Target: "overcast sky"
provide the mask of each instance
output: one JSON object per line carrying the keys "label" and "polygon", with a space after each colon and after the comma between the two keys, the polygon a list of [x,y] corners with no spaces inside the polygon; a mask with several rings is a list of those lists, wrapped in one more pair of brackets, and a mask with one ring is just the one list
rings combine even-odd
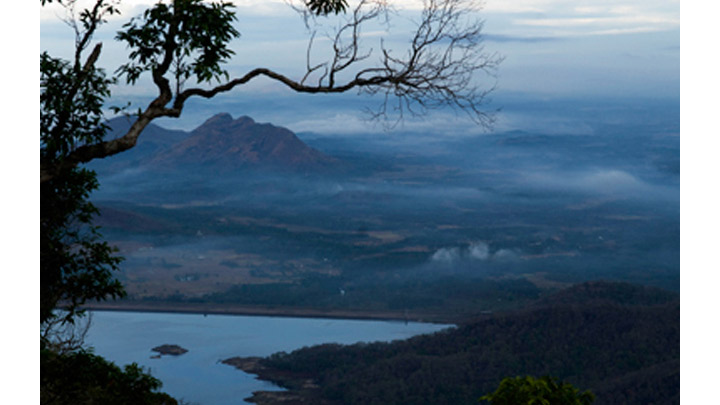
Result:
{"label": "overcast sky", "polygon": [[[572,99],[596,105],[609,99],[632,100],[648,99],[679,103],[680,65],[680,5],[676,0],[514,0],[510,1],[488,0],[478,16],[484,20],[485,50],[502,54],[506,58],[501,65],[491,108],[503,108],[496,130],[533,129],[544,130],[566,128],[570,132],[588,132],[587,126],[560,109],[548,114],[546,107],[540,120],[529,111],[516,108],[516,100],[536,100],[536,104]],[[193,103],[193,110],[179,120],[163,121],[163,125],[186,129],[197,125],[214,112],[228,111],[234,116],[248,114],[260,121],[271,121],[298,131],[335,132],[378,131],[363,120],[362,107],[375,105],[352,95],[299,97],[283,86],[266,79],[259,79],[218,99]],[[308,33],[297,14],[281,0],[236,0],[238,20],[237,26],[242,36],[231,45],[237,54],[228,67],[232,75],[240,75],[255,67],[269,67],[296,78],[301,77],[304,68]],[[123,46],[112,39],[119,26],[153,2],[144,0],[124,0],[121,4],[123,13],[102,28],[95,39],[104,43],[101,65],[112,71],[125,60],[127,53]],[[63,9],[47,6],[41,10],[41,48],[57,55],[69,56],[73,46],[73,33],[61,20]],[[410,0],[391,1],[400,10],[389,33],[379,26],[368,31],[368,47],[384,35],[387,47],[400,52],[406,43],[421,2]],[[112,90],[116,100],[142,100],[155,94],[152,84],[131,87],[120,86]],[[429,128],[447,120],[448,112],[437,112],[423,120],[405,120],[405,128]],[[460,116],[454,132],[475,133],[472,123]],[[314,50],[319,55],[327,44],[320,30]],[[330,28],[338,22],[336,18],[326,18]]]}

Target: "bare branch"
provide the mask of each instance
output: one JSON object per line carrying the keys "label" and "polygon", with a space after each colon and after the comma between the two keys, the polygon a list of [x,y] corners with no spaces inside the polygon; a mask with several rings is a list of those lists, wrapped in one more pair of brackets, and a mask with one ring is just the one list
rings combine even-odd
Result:
{"label": "bare branch", "polygon": [[70,322],[63,316],[52,318],[41,325],[41,339],[45,341],[50,349],[59,354],[65,354],[79,350],[84,347],[86,337],[92,322],[92,313],[87,313],[85,317],[79,317],[73,318],[77,321]]}
{"label": "bare branch", "polygon": [[[142,130],[156,117],[179,117],[187,100],[192,97],[210,98],[233,89],[261,76],[280,82],[294,91],[305,93],[342,93],[354,89],[370,95],[382,95],[383,100],[371,117],[387,120],[396,115],[398,122],[404,114],[423,115],[430,109],[449,107],[466,112],[476,123],[487,128],[494,122],[493,114],[484,110],[488,95],[494,90],[495,72],[502,59],[499,55],[486,53],[482,45],[482,22],[474,14],[479,8],[477,0],[426,0],[424,9],[405,53],[398,53],[386,48],[385,43],[380,40],[379,63],[368,67],[365,61],[372,56],[372,49],[366,51],[361,43],[363,26],[387,16],[389,10],[386,0],[361,0],[331,38],[332,56],[325,62],[311,63],[311,54],[314,44],[315,32],[311,34],[306,53],[306,72],[298,81],[267,68],[255,68],[243,76],[209,89],[199,88],[182,89],[178,85],[173,93],[166,75],[173,61],[176,45],[171,39],[165,43],[162,59],[152,71],[153,80],[158,90],[158,95],[138,117],[127,133],[120,138],[77,148],[62,163],[68,167],[121,152],[134,146]],[[323,70],[315,85],[306,84],[312,75]],[[340,75],[355,68],[355,75],[341,82]],[[41,182],[53,174],[41,167]],[[167,37],[172,39],[177,26],[171,26]],[[312,15],[304,21],[316,20]]]}
{"label": "bare branch", "polygon": [[[383,15],[387,20],[388,6],[384,0],[361,0],[353,10],[351,15],[330,38],[333,56],[327,61],[328,70],[318,81],[315,89],[299,89],[287,83],[293,90],[312,92],[332,92],[336,89],[359,87],[360,91],[369,94],[384,93],[386,97],[372,117],[385,118],[396,112],[401,120],[405,111],[418,116],[430,109],[448,106],[464,111],[477,123],[488,128],[493,122],[493,114],[483,110],[487,97],[495,88],[494,82],[479,81],[486,78],[494,79],[496,70],[502,59],[498,54],[487,54],[481,44],[483,23],[474,14],[481,8],[475,0],[425,0],[425,6],[405,54],[398,54],[387,48],[381,38],[379,65],[362,68],[362,62],[371,56],[372,50],[364,50],[361,41],[362,27],[367,23],[376,21]],[[340,84],[338,78],[341,72],[356,68],[356,74],[352,80]],[[301,84],[313,73],[308,53],[308,68]],[[394,98],[398,101],[391,107],[387,102]]]}
{"label": "bare branch", "polygon": [[300,84],[303,85],[309,76],[317,70],[324,67],[326,72],[321,76],[319,83],[321,83],[323,78],[327,75],[328,71],[326,62],[321,63],[317,65],[311,67],[311,52],[314,39],[316,32],[312,32],[308,45],[306,53],[306,73],[300,81]]}
{"label": "bare branch", "polygon": [[119,0],[96,0],[92,8],[82,10],[79,16],[77,16],[75,8],[77,0],[71,0],[61,4],[65,9],[68,16],[63,21],[72,28],[75,34],[75,52],[74,57],[75,67],[79,69],[83,53],[89,44],[99,26],[105,22],[105,16],[119,12],[115,7]]}

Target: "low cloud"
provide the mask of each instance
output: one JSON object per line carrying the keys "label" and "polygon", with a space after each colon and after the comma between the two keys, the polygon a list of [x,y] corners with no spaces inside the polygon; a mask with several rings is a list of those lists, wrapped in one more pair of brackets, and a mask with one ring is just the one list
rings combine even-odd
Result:
{"label": "low cloud", "polygon": [[492,253],[489,246],[486,242],[474,242],[466,247],[443,247],[434,252],[430,259],[434,263],[447,265],[452,264],[456,264],[460,262],[477,262],[517,260],[520,256],[519,252],[513,249],[500,249]]}
{"label": "low cloud", "polygon": [[490,256],[489,246],[485,243],[481,242],[471,244],[468,248],[468,256],[473,259],[482,260],[487,260]]}
{"label": "low cloud", "polygon": [[496,131],[505,131],[520,130],[541,132],[548,135],[593,135],[595,131],[593,130],[592,126],[580,118],[563,116],[558,114],[551,114],[531,112],[501,112],[497,117],[497,121],[495,127]]}
{"label": "low cloud", "polygon": [[496,260],[502,260],[507,261],[516,260],[520,257],[519,253],[515,250],[511,249],[499,249],[492,257]]}
{"label": "low cloud", "polygon": [[360,114],[337,113],[329,116],[298,120],[289,124],[295,132],[312,132],[320,134],[333,134],[342,135],[363,134],[377,132],[379,128],[373,123],[361,119]]}
{"label": "low cloud", "polygon": [[433,262],[444,263],[451,263],[456,261],[462,258],[460,249],[456,247],[451,248],[440,248],[432,255],[431,259]]}
{"label": "low cloud", "polygon": [[598,169],[576,172],[566,172],[560,173],[550,172],[529,174],[524,181],[531,187],[547,190],[609,196],[624,198],[630,197],[635,198],[660,198],[668,193],[667,187],[655,185],[647,182],[628,172],[617,169],[609,168],[605,169]]}

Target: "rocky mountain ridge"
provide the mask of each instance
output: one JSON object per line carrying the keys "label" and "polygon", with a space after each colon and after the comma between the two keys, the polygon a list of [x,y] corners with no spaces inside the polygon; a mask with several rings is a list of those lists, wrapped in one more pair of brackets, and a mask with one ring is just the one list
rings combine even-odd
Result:
{"label": "rocky mountain ridge", "polygon": [[[266,123],[258,123],[246,115],[235,119],[228,113],[220,113],[210,118],[190,132],[166,129],[151,123],[140,136],[135,147],[123,153],[92,163],[90,168],[108,173],[129,169],[157,170],[166,172],[189,170],[205,170],[221,173],[249,169],[267,169],[277,171],[308,172],[320,172],[329,171],[341,165],[341,161],[308,146],[289,129]],[[132,118],[118,117],[108,121],[109,130],[109,138],[121,136],[132,123]]]}
{"label": "rocky mountain ridge", "polygon": [[306,145],[290,130],[267,123],[257,123],[251,118],[244,115],[234,120],[229,113],[221,113],[210,118],[191,132],[189,137],[155,156],[151,164],[163,167],[181,165],[208,167],[222,171],[249,168],[262,168],[304,170],[319,170],[328,169],[339,163],[337,159],[328,156]]}

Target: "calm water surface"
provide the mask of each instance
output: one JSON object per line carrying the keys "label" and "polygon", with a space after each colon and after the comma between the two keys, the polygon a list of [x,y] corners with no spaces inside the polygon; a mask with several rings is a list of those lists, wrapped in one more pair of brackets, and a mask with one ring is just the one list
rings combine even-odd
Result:
{"label": "calm water surface", "polygon": [[[264,356],[280,351],[290,351],[306,346],[330,342],[347,344],[359,342],[389,341],[437,331],[450,325],[379,321],[217,315],[92,311],[92,323],[86,342],[100,355],[122,366],[134,362],[150,370],[152,375],[163,381],[163,390],[176,398],[193,404],[214,405],[245,404],[244,400],[257,390],[280,390],[270,383],[257,380],[252,376],[218,361],[235,356]],[[177,344],[189,350],[186,354],[179,356],[165,356],[153,360],[151,348],[162,344]]]}

